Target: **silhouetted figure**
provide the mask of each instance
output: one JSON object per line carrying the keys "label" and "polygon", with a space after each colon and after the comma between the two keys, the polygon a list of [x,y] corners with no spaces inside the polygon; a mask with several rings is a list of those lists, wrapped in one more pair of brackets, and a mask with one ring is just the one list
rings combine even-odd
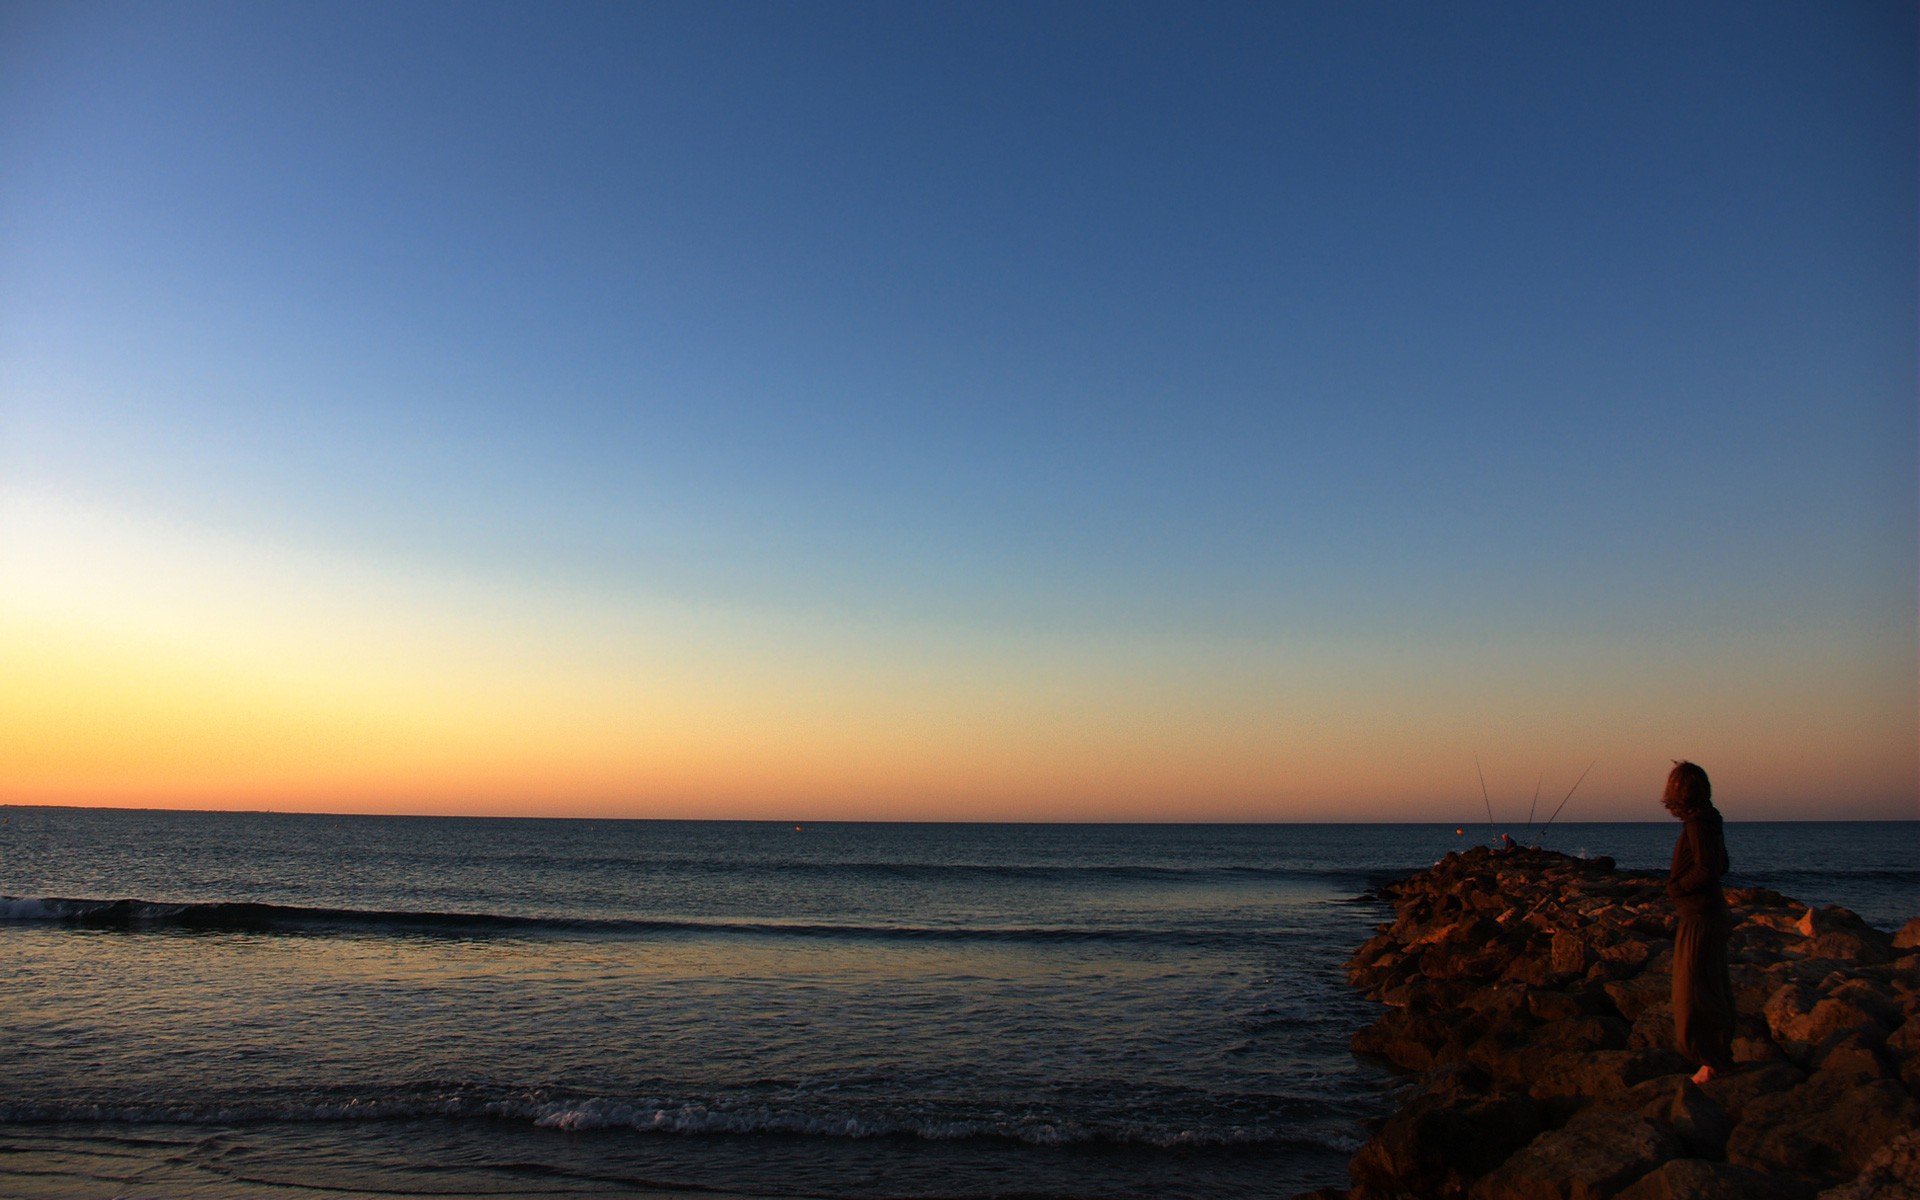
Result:
{"label": "silhouetted figure", "polygon": [[1693,1079],[1699,1084],[1732,1067],[1731,1047],[1735,1010],[1727,956],[1732,922],[1720,881],[1729,868],[1721,814],[1712,806],[1710,782],[1704,770],[1691,762],[1678,761],[1669,775],[1661,804],[1684,825],[1673,854],[1667,889],[1675,904],[1677,919],[1672,969],[1672,1002],[1677,1050],[1700,1065]]}

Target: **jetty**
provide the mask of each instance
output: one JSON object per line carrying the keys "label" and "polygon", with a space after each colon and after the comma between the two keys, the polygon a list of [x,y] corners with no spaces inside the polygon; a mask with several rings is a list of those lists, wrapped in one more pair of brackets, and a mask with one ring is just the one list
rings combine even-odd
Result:
{"label": "jetty", "polygon": [[1673,912],[1661,876],[1544,850],[1475,848],[1379,890],[1397,913],[1347,964],[1350,982],[1384,1007],[1380,1017],[1351,1038],[1354,1052],[1386,1062],[1406,1076],[1398,1105],[1350,1162],[1351,1187],[1308,1193],[1315,1200],[1879,1200],[1920,1195],[1920,920],[1890,935],[1840,907],[1814,908],[1765,888],[1727,888],[1735,923],[1729,955],[1738,1011],[1733,1070],[1697,1086],[1688,1078],[1695,1066],[1673,1051],[1670,1000]]}

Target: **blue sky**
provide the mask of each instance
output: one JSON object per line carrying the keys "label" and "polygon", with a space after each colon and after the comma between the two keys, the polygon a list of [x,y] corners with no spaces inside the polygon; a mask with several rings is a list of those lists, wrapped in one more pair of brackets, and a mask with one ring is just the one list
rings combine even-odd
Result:
{"label": "blue sky", "polygon": [[[1304,812],[1288,779],[1349,779],[1360,811],[1416,812],[1418,761],[1354,780],[1391,743],[1431,749],[1427,790],[1450,794],[1477,747],[1528,773],[1596,749],[1623,804],[1666,757],[1713,753],[1776,806],[1913,815],[1915,775],[1915,22],[1904,5],[1296,5],[593,5],[22,5],[0,23],[0,487],[243,547],[316,556],[397,578],[447,578],[514,601],[535,641],[571,606],[671,603],[799,630],[861,628],[930,664],[902,705],[930,704],[955,645],[1005,663],[1013,702],[1042,705],[1064,685],[1043,663],[1070,648],[1074,696],[1099,677],[1145,725],[1163,717],[1202,744],[1261,715],[1194,699],[1162,714],[1139,647],[1186,678],[1299,650],[1351,658],[1383,701],[1371,731],[1272,761],[1272,816]],[[1699,750],[1642,744],[1649,711],[1687,740],[1667,676],[1774,702],[1746,734],[1698,731]],[[971,812],[960,782],[865,774],[851,749],[834,786],[877,812]],[[1517,732],[1495,704],[1477,730],[1460,712],[1515,692],[1562,711],[1555,735]],[[1275,743],[1314,708],[1276,666]],[[1129,816],[1187,803],[1167,785],[1114,803]],[[1263,815],[1257,770],[1233,781],[1231,815]],[[752,688],[759,669],[742,650],[724,688]],[[1791,767],[1755,751],[1801,737]],[[1072,813],[1106,813],[1091,781]],[[714,816],[747,801],[712,784]]]}

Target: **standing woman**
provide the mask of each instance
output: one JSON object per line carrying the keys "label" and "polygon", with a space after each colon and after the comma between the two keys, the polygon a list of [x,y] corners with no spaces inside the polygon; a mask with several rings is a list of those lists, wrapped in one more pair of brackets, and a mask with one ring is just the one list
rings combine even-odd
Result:
{"label": "standing woman", "polygon": [[1672,1002],[1677,1050],[1700,1065],[1693,1079],[1698,1085],[1731,1068],[1731,1043],[1735,1013],[1727,956],[1732,922],[1720,881],[1729,868],[1721,814],[1712,806],[1710,782],[1704,770],[1691,762],[1677,761],[1668,778],[1661,804],[1685,824],[1674,851],[1667,889],[1676,907],[1677,920],[1672,969]]}

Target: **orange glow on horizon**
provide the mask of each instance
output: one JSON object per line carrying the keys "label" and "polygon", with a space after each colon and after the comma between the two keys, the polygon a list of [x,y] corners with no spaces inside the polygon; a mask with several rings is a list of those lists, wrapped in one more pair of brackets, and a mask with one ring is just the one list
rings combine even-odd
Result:
{"label": "orange glow on horizon", "polygon": [[1913,765],[1886,730],[1900,699],[1851,695],[1851,679],[1810,662],[1753,665],[1742,693],[1695,697],[1652,664],[1590,659],[1576,695],[1542,695],[1539,662],[1474,646],[1409,653],[1359,645],[1225,647],[1043,643],[990,631],[839,627],[766,612],[694,611],[657,602],[560,597],[382,575],[69,505],[14,500],[0,509],[0,801],[26,803],[325,811],[778,819],[1135,820],[1461,820],[1481,809],[1471,755],[1485,758],[1497,805],[1522,808],[1544,766],[1550,793],[1599,758],[1568,819],[1650,819],[1667,758],[1681,753],[1707,763],[1734,817],[1816,816],[1833,760],[1847,763],[1858,799],[1829,815],[1912,816]]}

